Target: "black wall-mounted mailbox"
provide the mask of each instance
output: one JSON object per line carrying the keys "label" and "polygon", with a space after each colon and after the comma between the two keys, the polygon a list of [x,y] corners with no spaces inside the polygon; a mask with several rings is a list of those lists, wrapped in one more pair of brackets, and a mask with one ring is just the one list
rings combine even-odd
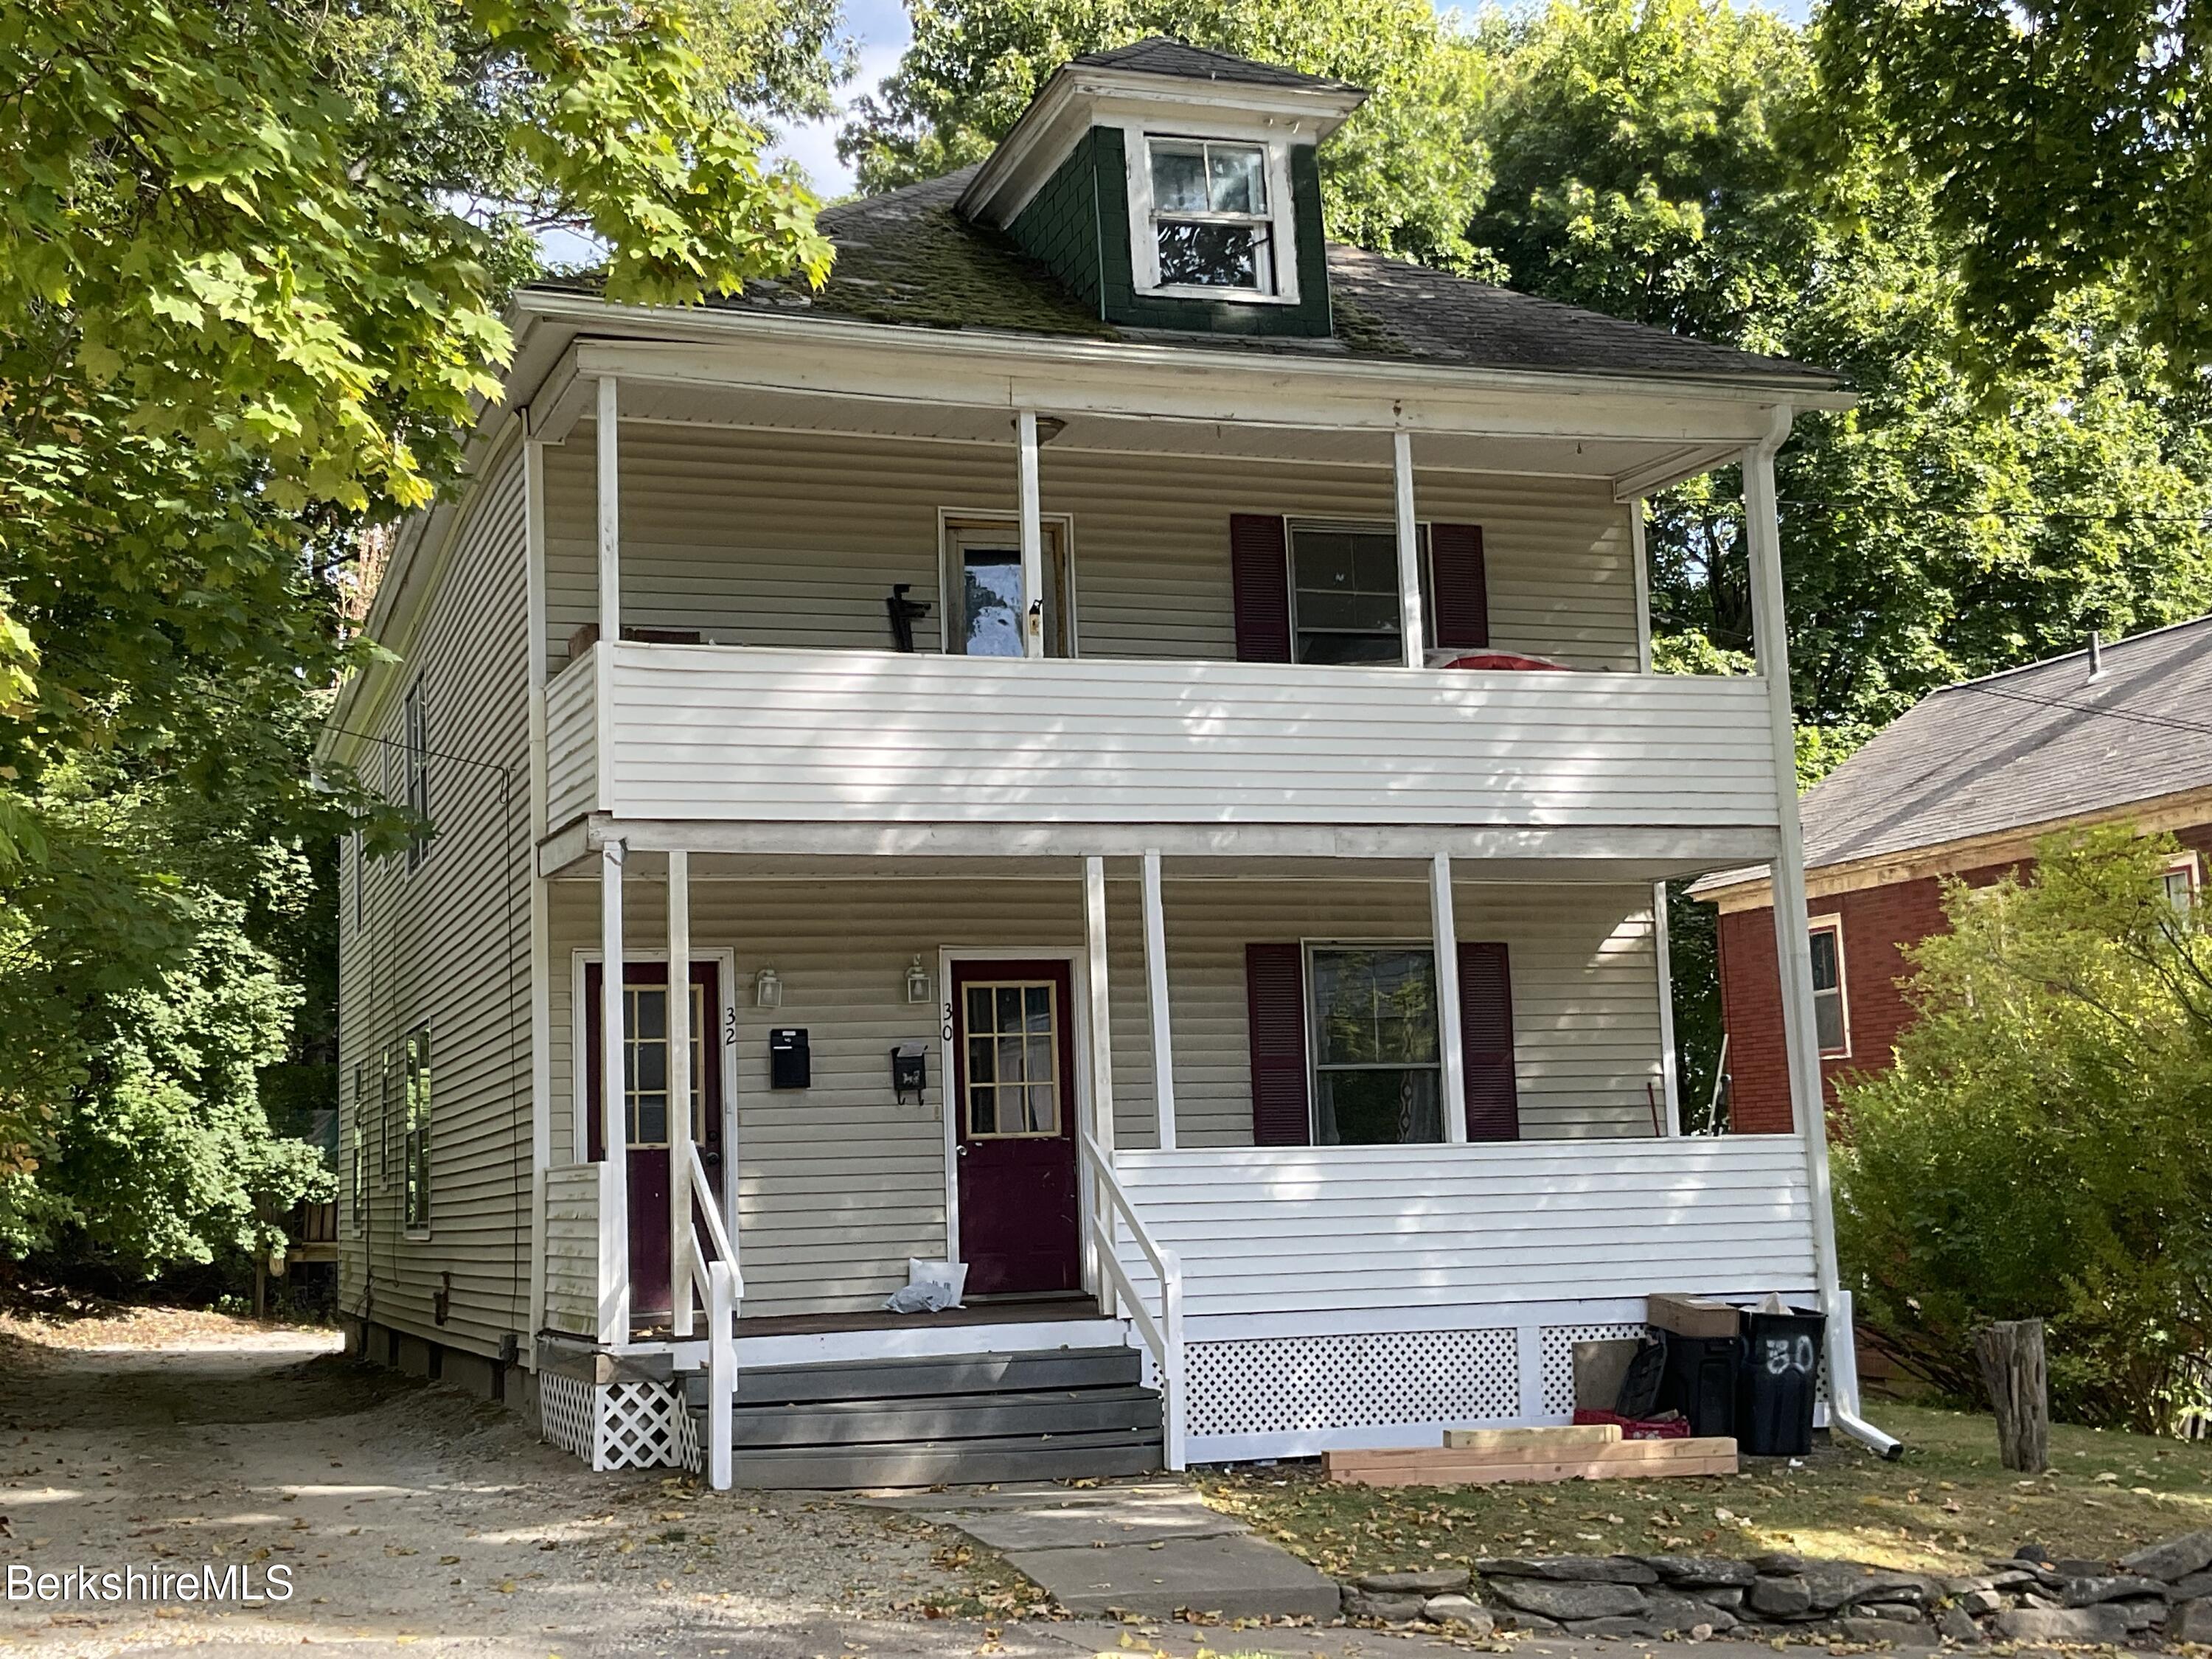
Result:
{"label": "black wall-mounted mailbox", "polygon": [[778,1090],[811,1088],[811,1055],[808,1030],[802,1028],[775,1028],[769,1033],[769,1053],[772,1088]]}
{"label": "black wall-mounted mailbox", "polygon": [[914,1104],[924,1104],[927,1086],[926,1044],[919,1041],[902,1042],[890,1052],[895,1103],[907,1103],[910,1095]]}

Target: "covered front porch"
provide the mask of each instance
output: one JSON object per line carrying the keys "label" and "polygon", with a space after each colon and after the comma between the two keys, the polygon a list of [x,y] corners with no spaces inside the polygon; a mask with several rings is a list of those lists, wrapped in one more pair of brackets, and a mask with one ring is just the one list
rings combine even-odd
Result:
{"label": "covered front porch", "polygon": [[[1818,1279],[1806,1149],[1797,1137],[1683,1138],[1671,1080],[1665,946],[1654,884],[1680,861],[1613,858],[1261,856],[1247,853],[842,855],[635,845],[665,828],[605,822],[570,865],[549,872],[549,1094],[555,1103],[539,1330],[614,1352],[702,1361],[713,1329],[704,1291],[671,1297],[726,1249],[735,1278],[727,1353],[735,1370],[1006,1352],[1134,1347],[1163,1399],[1170,1465],[1406,1442],[1441,1427],[1562,1420],[1571,1409],[1572,1342],[1640,1326],[1648,1291],[1805,1297]],[[969,1305],[952,1313],[890,1316],[881,1306],[915,1258],[968,1264]],[[689,1009],[665,996],[669,960],[694,963]],[[628,964],[618,1008],[606,996],[611,944]],[[791,1033],[802,1034],[804,1082],[790,1070]],[[1018,1023],[996,1012],[1012,994],[1028,997]],[[690,1124],[665,1107],[690,1090]]]}

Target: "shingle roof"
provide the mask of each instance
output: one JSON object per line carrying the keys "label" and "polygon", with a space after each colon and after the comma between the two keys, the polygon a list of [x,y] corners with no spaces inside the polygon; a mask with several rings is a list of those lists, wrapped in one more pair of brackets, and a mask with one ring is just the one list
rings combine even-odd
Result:
{"label": "shingle roof", "polygon": [[[2212,784],[2212,616],[2136,635],[2102,648],[2102,672],[2092,682],[2086,650],[1940,690],[1892,723],[1804,797],[1802,805],[1808,868],[1819,868],[2105,811]],[[1698,886],[1706,890],[1765,875],[1760,867],[1708,876]]]}
{"label": "shingle roof", "polygon": [[1082,54],[1069,61],[1074,64],[1177,76],[1275,87],[1350,91],[1362,90],[1346,82],[1244,58],[1156,35],[1121,46]]}
{"label": "shingle roof", "polygon": [[1316,354],[1469,368],[1833,386],[1833,374],[1786,360],[1745,353],[1334,244],[1328,249],[1334,340],[1121,331],[1083,307],[1060,283],[1000,232],[964,219],[953,207],[974,173],[972,167],[925,183],[828,208],[818,221],[838,250],[826,287],[811,295],[795,283],[756,283],[741,295],[708,302],[719,308],[956,330],[1168,341],[1195,349]]}

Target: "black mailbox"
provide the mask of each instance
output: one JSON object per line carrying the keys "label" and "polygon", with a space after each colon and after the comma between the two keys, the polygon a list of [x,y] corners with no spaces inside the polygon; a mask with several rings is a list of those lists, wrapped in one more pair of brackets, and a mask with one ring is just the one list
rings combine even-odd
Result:
{"label": "black mailbox", "polygon": [[924,1104],[927,1087],[926,1043],[917,1041],[908,1041],[899,1044],[890,1052],[895,1103],[906,1103],[910,1094],[914,1104]]}
{"label": "black mailbox", "polygon": [[811,1055],[807,1030],[799,1028],[772,1028],[769,1036],[769,1052],[772,1088],[779,1090],[811,1088]]}

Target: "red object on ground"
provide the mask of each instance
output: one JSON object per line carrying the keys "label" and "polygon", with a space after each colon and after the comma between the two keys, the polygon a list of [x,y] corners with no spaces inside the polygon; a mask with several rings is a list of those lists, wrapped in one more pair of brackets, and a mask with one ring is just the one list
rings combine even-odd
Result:
{"label": "red object on ground", "polygon": [[1686,1419],[1647,1419],[1630,1418],[1606,1411],[1583,1408],[1575,1411],[1572,1420],[1576,1425],[1614,1425],[1620,1428],[1624,1440],[1637,1441],[1664,1440],[1691,1437],[1691,1427]]}
{"label": "red object on ground", "polygon": [[1443,665],[1447,668],[1480,670],[1547,671],[1564,672],[1562,665],[1546,659],[1504,652],[1480,652],[1461,656]]}

